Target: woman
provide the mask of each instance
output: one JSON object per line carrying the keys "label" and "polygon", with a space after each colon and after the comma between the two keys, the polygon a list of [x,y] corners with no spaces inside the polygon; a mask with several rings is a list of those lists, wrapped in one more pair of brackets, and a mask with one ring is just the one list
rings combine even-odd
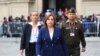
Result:
{"label": "woman", "polygon": [[31,56],[35,55],[35,50],[37,39],[39,32],[40,27],[41,29],[41,24],[38,23],[38,13],[36,12],[32,12],[30,16],[30,17],[32,21],[32,22],[29,23],[25,25],[23,32],[23,34],[21,38],[21,45],[20,46],[21,56],[23,56],[24,51],[25,49],[25,56]]}
{"label": "woman", "polygon": [[54,26],[56,25],[55,22],[56,24],[55,19],[53,15],[50,15],[50,17],[49,15],[45,21],[45,28],[41,29],[39,33],[38,40],[36,46],[36,55],[39,56],[69,56],[67,47],[66,46],[64,41],[63,34],[60,28]]}

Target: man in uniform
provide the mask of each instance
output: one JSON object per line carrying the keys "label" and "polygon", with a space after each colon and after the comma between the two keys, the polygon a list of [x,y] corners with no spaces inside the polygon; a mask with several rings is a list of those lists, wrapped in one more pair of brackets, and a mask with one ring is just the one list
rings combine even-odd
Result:
{"label": "man in uniform", "polygon": [[[70,54],[70,56],[80,56],[80,50],[83,52],[85,52],[86,48],[86,42],[84,36],[83,28],[81,23],[77,20],[77,17],[76,12],[74,8],[70,8],[72,9],[69,9],[69,13],[67,14],[68,20],[63,22],[62,21],[61,27],[64,33],[65,40],[69,48]],[[82,48],[80,48],[80,42],[82,44]]]}

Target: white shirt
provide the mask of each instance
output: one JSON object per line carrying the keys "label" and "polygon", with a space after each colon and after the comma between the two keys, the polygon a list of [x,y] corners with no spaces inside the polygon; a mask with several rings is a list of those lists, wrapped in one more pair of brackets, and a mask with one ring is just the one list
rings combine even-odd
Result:
{"label": "white shirt", "polygon": [[[30,39],[30,41],[28,42],[32,43],[37,42],[39,31],[39,29],[33,28],[32,29]],[[32,22],[28,23],[32,25]],[[38,22],[37,26],[41,25],[39,24]]]}
{"label": "white shirt", "polygon": [[37,42],[38,35],[39,33],[37,29],[33,28],[32,29],[31,34],[30,43]]}
{"label": "white shirt", "polygon": [[49,32],[50,38],[52,41],[54,30],[53,32]]}

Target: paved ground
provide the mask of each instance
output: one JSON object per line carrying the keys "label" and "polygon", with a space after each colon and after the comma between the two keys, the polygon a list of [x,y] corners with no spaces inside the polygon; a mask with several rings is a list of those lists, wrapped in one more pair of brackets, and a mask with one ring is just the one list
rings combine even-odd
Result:
{"label": "paved ground", "polygon": [[0,41],[0,56],[20,56],[19,53],[19,39],[17,43],[16,40],[17,39],[13,39],[11,38],[12,39],[5,38],[1,38]]}
{"label": "paved ground", "polygon": [[84,53],[82,53],[82,56],[100,56],[100,40],[99,42],[95,41],[91,42],[87,42],[87,51]]}
{"label": "paved ground", "polygon": [[[21,38],[15,39],[17,38],[9,38],[11,39],[7,38],[0,38],[0,56],[20,56],[19,53],[19,49],[20,43],[19,45],[20,41],[19,43],[20,39]],[[87,42],[87,51],[81,54],[83,55],[80,56],[100,56],[99,53],[100,55],[100,38],[86,38]]]}

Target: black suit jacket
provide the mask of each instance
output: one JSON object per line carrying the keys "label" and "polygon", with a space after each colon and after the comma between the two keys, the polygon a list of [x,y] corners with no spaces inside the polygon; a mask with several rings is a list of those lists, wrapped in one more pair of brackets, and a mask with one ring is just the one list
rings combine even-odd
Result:
{"label": "black suit jacket", "polygon": [[[24,27],[23,32],[21,39],[20,49],[29,49],[29,43],[31,34],[32,26],[30,24],[26,24]],[[39,29],[43,26],[41,25],[37,27],[39,28]]]}

